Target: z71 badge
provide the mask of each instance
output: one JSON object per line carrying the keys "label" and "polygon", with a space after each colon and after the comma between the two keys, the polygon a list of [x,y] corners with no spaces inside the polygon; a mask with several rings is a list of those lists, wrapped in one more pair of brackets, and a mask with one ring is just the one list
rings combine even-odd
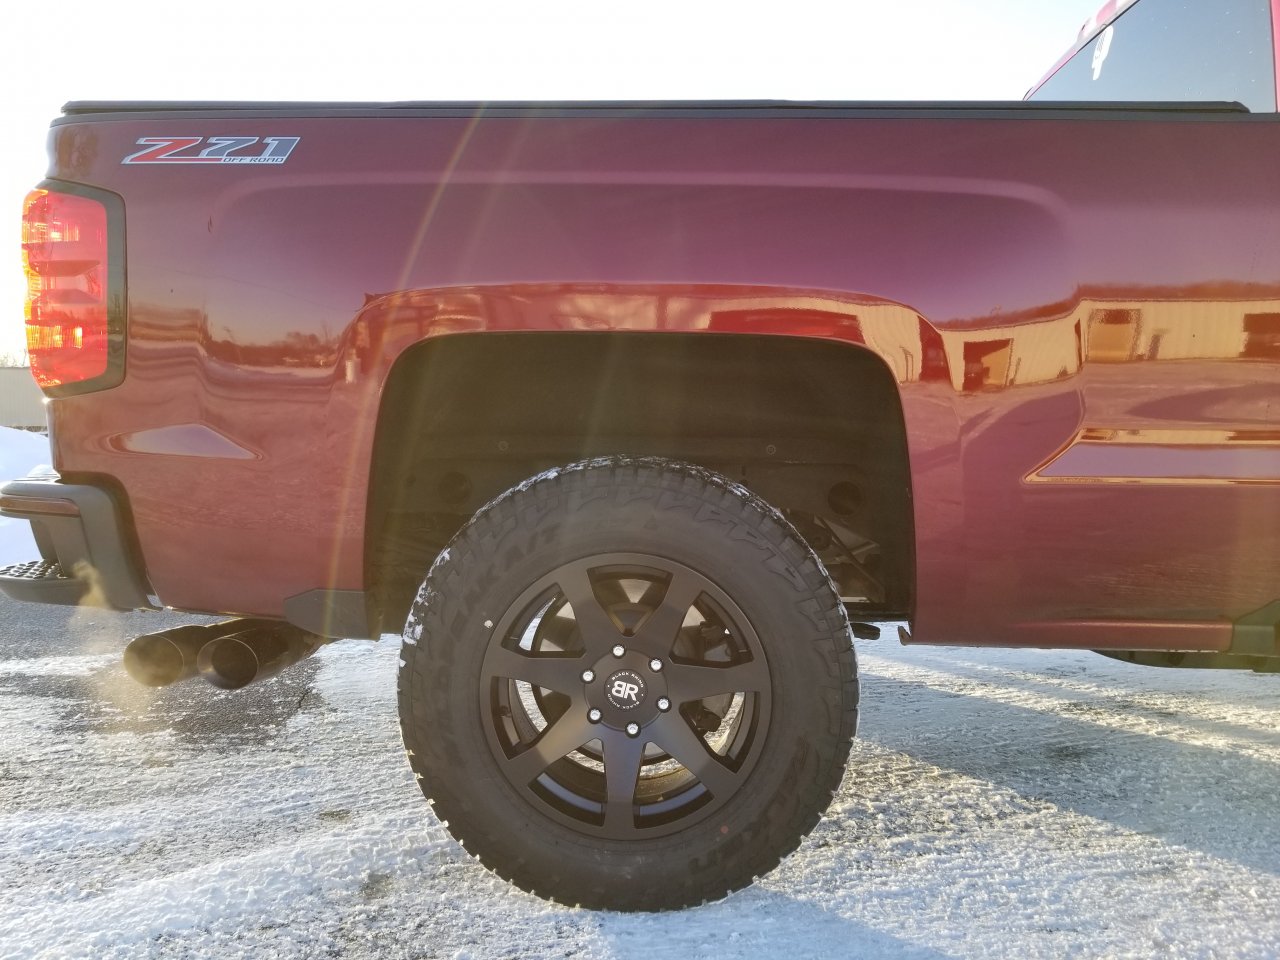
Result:
{"label": "z71 badge", "polygon": [[145,148],[123,159],[122,164],[283,164],[300,141],[299,137],[247,137],[241,136],[169,137],[142,137],[135,142]]}

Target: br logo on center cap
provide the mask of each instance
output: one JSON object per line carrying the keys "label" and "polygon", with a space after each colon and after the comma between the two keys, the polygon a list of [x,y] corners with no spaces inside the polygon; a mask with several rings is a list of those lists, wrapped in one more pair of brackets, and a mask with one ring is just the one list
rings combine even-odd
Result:
{"label": "br logo on center cap", "polygon": [[607,680],[605,686],[608,700],[616,709],[627,710],[632,709],[638,706],[644,701],[646,690],[645,682],[642,677],[633,671],[627,670],[623,670],[613,673]]}

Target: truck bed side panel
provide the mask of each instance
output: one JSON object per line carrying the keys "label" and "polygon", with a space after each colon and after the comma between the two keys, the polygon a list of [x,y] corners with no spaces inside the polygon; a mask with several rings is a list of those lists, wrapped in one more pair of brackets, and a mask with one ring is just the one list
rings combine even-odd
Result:
{"label": "truck bed side panel", "polygon": [[[111,393],[52,401],[60,471],[116,477],[128,492],[153,589],[170,606],[274,615],[287,597],[316,588],[362,589],[368,466],[382,382],[399,353],[425,337],[490,329],[574,329],[574,310],[483,309],[496,292],[518,306],[522,290],[625,295],[641,289],[706,300],[727,287],[803,307],[824,299],[861,318],[859,329],[742,321],[737,332],[833,338],[879,354],[898,380],[908,429],[917,538],[916,637],[951,642],[1032,643],[1047,623],[1056,643],[1097,644],[1097,634],[1070,624],[1117,617],[1210,621],[1239,616],[1280,596],[1280,436],[1274,427],[1280,404],[1279,126],[1273,118],[1207,116],[1054,119],[1033,115],[835,119],[578,117],[523,119],[328,118],[281,115],[87,118],[54,127],[50,175],[118,191],[128,210],[129,334],[127,381]],[[299,137],[285,165],[122,166],[142,137]],[[693,307],[684,314],[591,314],[594,329],[734,332]],[[939,341],[945,364],[926,361]]]}

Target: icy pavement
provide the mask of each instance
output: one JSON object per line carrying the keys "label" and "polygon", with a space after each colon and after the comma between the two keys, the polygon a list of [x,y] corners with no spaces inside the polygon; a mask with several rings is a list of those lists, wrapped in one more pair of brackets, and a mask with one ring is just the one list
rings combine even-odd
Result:
{"label": "icy pavement", "polygon": [[1143,670],[1086,653],[902,648],[887,639],[861,645],[865,719],[844,784],[827,818],[778,871],[724,902],[675,914],[629,916],[556,907],[514,890],[485,872],[451,840],[420,797],[400,749],[393,699],[397,646],[389,641],[339,643],[262,687],[222,694],[194,680],[159,693],[132,685],[111,653],[0,661],[0,957],[230,957],[651,958],[655,951],[683,957],[1273,957],[1280,938],[1280,676]]}

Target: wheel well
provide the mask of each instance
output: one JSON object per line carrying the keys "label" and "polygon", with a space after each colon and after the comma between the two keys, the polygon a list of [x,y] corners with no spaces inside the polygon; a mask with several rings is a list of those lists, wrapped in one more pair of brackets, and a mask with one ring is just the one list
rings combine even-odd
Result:
{"label": "wheel well", "polygon": [[896,384],[882,360],[863,348],[813,339],[704,333],[490,332],[439,337],[414,345],[397,359],[384,390],[375,439],[366,530],[366,579],[379,629],[398,630],[419,583],[440,549],[481,506],[515,484],[544,469],[593,456],[623,454],[689,461],[715,470],[744,484],[786,513],[830,569],[852,611],[867,618],[905,616],[911,611],[914,582],[913,531],[905,429]]}

